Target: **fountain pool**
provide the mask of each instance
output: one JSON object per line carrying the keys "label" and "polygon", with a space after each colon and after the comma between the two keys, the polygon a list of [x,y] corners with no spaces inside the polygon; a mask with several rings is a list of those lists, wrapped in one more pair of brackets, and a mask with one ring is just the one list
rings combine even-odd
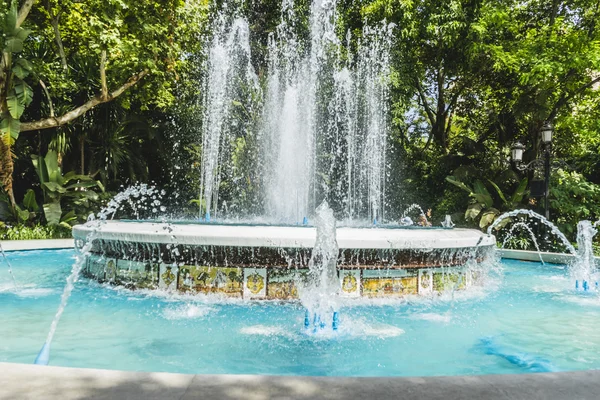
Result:
{"label": "fountain pool", "polygon": [[[328,328],[311,335],[303,328],[304,308],[296,302],[265,301],[257,302],[211,295],[190,295],[144,290],[132,291],[85,279],[78,281],[54,337],[51,364],[59,366],[196,373],[230,373],[355,376],[423,376],[580,370],[600,368],[600,331],[596,328],[600,314],[600,299],[596,292],[576,291],[565,266],[504,260],[490,269],[485,286],[428,296],[408,296],[402,299],[373,298],[345,299],[340,305],[340,326],[337,333]],[[16,289],[6,268],[0,268],[0,312],[4,319],[0,327],[0,361],[31,363],[44,340],[60,299],[65,280],[71,269],[75,253],[71,250],[6,252],[20,284]]]}

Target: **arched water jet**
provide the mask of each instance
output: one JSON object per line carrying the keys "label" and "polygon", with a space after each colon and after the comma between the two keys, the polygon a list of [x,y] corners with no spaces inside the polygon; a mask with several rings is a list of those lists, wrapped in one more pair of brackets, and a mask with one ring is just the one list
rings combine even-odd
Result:
{"label": "arched water jet", "polygon": [[501,248],[505,248],[506,244],[514,235],[514,230],[517,228],[523,228],[529,235],[533,242],[539,256],[541,264],[545,265],[537,240],[535,235],[531,229],[526,223],[522,222],[517,222],[511,226],[509,232],[505,238],[502,243]]}
{"label": "arched water jet", "polygon": [[552,223],[543,216],[531,210],[525,209],[518,209],[503,214],[498,217],[488,228],[487,233],[492,234],[493,229],[497,227],[501,222],[508,218],[511,218],[523,214],[538,220],[551,229],[551,232],[557,236],[561,240],[564,245],[573,255],[577,255],[577,251],[574,247],[562,232]]}

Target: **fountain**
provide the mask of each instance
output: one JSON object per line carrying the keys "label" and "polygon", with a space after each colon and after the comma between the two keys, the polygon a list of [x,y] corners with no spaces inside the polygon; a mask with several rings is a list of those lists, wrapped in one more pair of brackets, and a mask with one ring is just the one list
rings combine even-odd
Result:
{"label": "fountain", "polygon": [[[577,226],[577,250],[571,243],[563,233],[552,223],[543,216],[531,210],[523,209],[518,209],[500,215],[488,229],[488,235],[504,221],[508,218],[512,218],[520,215],[524,215],[537,220],[550,229],[550,232],[560,239],[562,243],[571,254],[573,258],[569,263],[570,274],[575,282],[575,288],[587,291],[593,288],[590,285],[594,284],[593,289],[598,291],[598,264],[594,255],[593,248],[593,239],[598,231],[594,228],[598,223],[593,223],[589,221],[580,221]],[[530,234],[541,262],[544,263],[537,240],[530,227],[525,222],[517,222],[511,228],[508,235],[504,241],[502,248],[517,227],[522,227]]]}
{"label": "fountain", "polygon": [[[419,224],[403,227],[385,217],[390,203],[385,190],[389,167],[387,163],[389,128],[389,94],[390,52],[394,26],[382,23],[364,27],[353,57],[336,34],[336,0],[315,0],[311,2],[307,40],[300,34],[293,0],[282,0],[280,25],[268,38],[268,67],[263,91],[253,68],[248,22],[237,12],[224,8],[214,20],[213,35],[207,43],[206,70],[202,132],[202,157],[199,221],[135,221],[113,220],[114,213],[100,226],[90,223],[73,228],[78,250],[91,241],[90,256],[83,267],[84,276],[136,289],[149,288],[192,294],[209,293],[252,299],[304,299],[306,276],[323,298],[335,285],[341,296],[397,296],[432,292],[452,269],[459,275],[471,274],[464,265],[487,258],[495,243],[494,237],[474,230],[452,228],[451,222],[441,227],[432,227],[418,204],[410,207],[421,211]],[[242,219],[231,222],[219,190],[222,179],[231,179],[237,173],[231,161],[231,143],[252,134],[259,145],[251,158],[257,162],[251,166],[264,187],[260,225]],[[325,311],[322,304],[306,305],[311,314],[333,317],[334,308]],[[240,108],[258,115],[258,122],[250,125],[238,119]],[[316,266],[327,258],[327,280],[316,279]],[[327,249],[321,238],[334,238]],[[344,43],[349,47],[352,38],[348,32]],[[346,222],[336,227],[335,218]],[[328,205],[316,208],[324,199]]]}

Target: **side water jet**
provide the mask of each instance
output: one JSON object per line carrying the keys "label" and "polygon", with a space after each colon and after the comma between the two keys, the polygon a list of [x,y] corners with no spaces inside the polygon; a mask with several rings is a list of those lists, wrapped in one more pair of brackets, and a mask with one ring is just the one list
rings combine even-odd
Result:
{"label": "side water jet", "polygon": [[12,266],[7,257],[5,253],[1,244],[0,242],[0,251],[2,255],[5,262],[6,262],[9,274],[10,275],[13,282],[15,288],[19,287],[18,286],[15,278],[13,273]]}
{"label": "side water jet", "polygon": [[91,248],[91,239],[85,246],[81,252],[76,255],[76,260],[73,266],[62,294],[60,304],[52,323],[46,340],[34,362],[34,364],[41,365],[47,365],[50,357],[50,346],[60,319],[66,307],[69,298],[82,268],[85,263],[86,258],[86,254]]}
{"label": "side water jet", "polygon": [[76,259],[69,276],[67,277],[66,284],[63,290],[59,307],[51,324],[50,329],[45,341],[33,364],[42,365],[48,365],[50,357],[50,347],[59,322],[66,307],[68,301],[82,269],[86,263],[87,257],[92,249],[95,236],[107,219],[112,219],[118,211],[122,209],[125,204],[130,206],[137,219],[141,210],[150,208],[156,214],[159,210],[164,212],[164,208],[161,204],[161,196],[164,195],[164,191],[159,192],[155,187],[144,184],[132,186],[119,193],[108,202],[107,206],[102,209],[98,214],[98,221],[91,214],[88,218],[88,223],[94,227],[91,233],[87,235],[85,243],[76,254]]}
{"label": "side water jet", "polygon": [[564,245],[572,254],[576,256],[577,252],[574,247],[566,237],[553,223],[548,220],[543,216],[531,210],[525,209],[518,209],[503,214],[496,219],[488,228],[487,233],[492,234],[493,229],[500,225],[501,222],[508,218],[515,217],[519,215],[526,215],[530,217],[538,220],[545,225],[550,228],[551,232],[557,236],[561,240]]}
{"label": "side water jet", "polygon": [[536,249],[542,265],[546,265],[541,255],[541,251],[540,249],[535,235],[531,229],[526,223],[522,222],[517,222],[512,226],[504,240],[502,244],[501,248],[505,248],[508,241],[514,236],[514,232],[517,228],[521,228],[525,230],[529,235]]}
{"label": "side water jet", "polygon": [[306,309],[305,318],[305,327],[309,329],[312,320],[313,333],[326,327],[326,320],[330,320],[332,329],[337,330],[339,323],[336,300],[338,291],[337,272],[337,262],[339,251],[336,236],[336,221],[332,210],[325,200],[317,209],[315,221],[316,231],[316,241],[309,264],[309,271],[307,279],[300,293],[300,300]]}

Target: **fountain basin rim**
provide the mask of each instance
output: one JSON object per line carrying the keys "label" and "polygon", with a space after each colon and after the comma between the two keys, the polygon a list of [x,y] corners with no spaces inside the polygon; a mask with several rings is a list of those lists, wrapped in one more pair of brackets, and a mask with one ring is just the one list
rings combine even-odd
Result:
{"label": "fountain basin rim", "polygon": [[[315,245],[316,231],[315,227],[295,226],[270,226],[175,224],[144,222],[124,222],[116,220],[100,223],[94,222],[72,227],[75,240],[85,240],[92,232],[94,240],[126,242],[172,244],[200,246],[252,247],[283,248],[311,248]],[[368,228],[339,227],[336,232],[339,249],[457,249],[494,246],[496,242],[495,237],[474,229],[459,228],[436,230]]]}

